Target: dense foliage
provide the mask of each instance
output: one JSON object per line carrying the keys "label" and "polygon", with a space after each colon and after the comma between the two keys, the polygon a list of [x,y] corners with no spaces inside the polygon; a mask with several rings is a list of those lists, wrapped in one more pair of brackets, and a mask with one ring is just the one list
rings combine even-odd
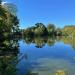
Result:
{"label": "dense foliage", "polygon": [[[36,23],[35,26],[33,26],[23,30],[23,35],[27,37],[28,36],[32,37],[35,36],[75,36],[75,25],[67,25],[63,28],[56,28],[54,24],[51,24],[45,25],[42,23]],[[47,27],[46,28],[46,26],[47,26]]]}
{"label": "dense foliage", "polygon": [[10,11],[6,10],[9,9],[4,5],[1,4],[1,0],[0,3],[0,37],[3,37],[1,38],[6,37],[7,37],[11,34],[16,33],[19,31],[19,25],[18,27],[19,21],[16,15],[13,15]]}
{"label": "dense foliage", "polygon": [[62,30],[63,35],[70,36],[75,36],[75,25],[66,25]]}
{"label": "dense foliage", "polygon": [[48,24],[46,28],[46,25],[42,24],[44,23],[36,23],[35,26],[33,26],[23,30],[23,35],[26,36],[33,36],[31,37],[36,36],[45,36],[50,35],[51,36],[58,35],[62,35],[61,29],[57,29],[54,24]]}

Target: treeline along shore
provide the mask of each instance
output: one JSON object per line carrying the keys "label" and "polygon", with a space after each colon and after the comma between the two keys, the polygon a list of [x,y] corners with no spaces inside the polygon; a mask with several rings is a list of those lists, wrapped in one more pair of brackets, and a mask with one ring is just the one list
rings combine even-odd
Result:
{"label": "treeline along shore", "polygon": [[45,25],[42,23],[37,23],[33,26],[29,27],[25,29],[23,29],[23,35],[28,37],[29,35],[29,37],[38,36],[75,36],[75,25],[65,25],[65,27],[61,28],[56,28],[54,24],[51,24]]}
{"label": "treeline along shore", "polygon": [[0,39],[3,38],[1,39],[8,37],[12,36],[11,37],[14,35],[18,35],[22,36],[23,34],[24,37],[28,37],[41,36],[75,36],[75,25],[65,25],[65,27],[61,28],[56,28],[54,24],[50,24],[46,25],[42,23],[37,23],[33,26],[23,29],[20,29],[19,26],[19,20],[16,14],[17,10],[16,6],[14,4],[8,3],[4,4],[3,6],[2,1],[3,0],[0,0]]}
{"label": "treeline along shore", "polygon": [[0,39],[6,38],[14,34],[19,34],[20,33],[19,24],[19,20],[17,16],[17,9],[16,5],[12,4],[13,3],[8,3],[2,4],[2,0],[0,0]]}

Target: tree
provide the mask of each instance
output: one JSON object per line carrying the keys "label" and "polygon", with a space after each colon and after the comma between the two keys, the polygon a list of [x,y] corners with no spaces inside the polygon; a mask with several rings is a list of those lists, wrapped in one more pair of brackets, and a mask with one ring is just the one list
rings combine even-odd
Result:
{"label": "tree", "polygon": [[31,29],[29,28],[28,28],[24,30],[23,34],[28,37],[32,37],[33,35],[33,33]]}
{"label": "tree", "polygon": [[50,35],[54,34],[55,30],[55,28],[54,24],[48,24],[47,28],[48,34],[52,34]]}
{"label": "tree", "polygon": [[9,3],[5,3],[4,6],[7,10],[9,12],[13,15],[16,16],[17,10],[17,8],[15,4]]}
{"label": "tree", "polygon": [[12,19],[12,26],[13,24],[12,31],[14,32],[18,32],[19,30],[19,25],[18,27],[19,22],[19,18],[18,20],[17,16],[11,15]]}
{"label": "tree", "polygon": [[62,29],[62,31],[63,35],[68,36],[75,36],[75,25],[68,25],[66,26]]}
{"label": "tree", "polygon": [[18,16],[16,16],[12,14],[10,14],[12,13],[8,11],[6,7],[3,6],[5,5],[1,5],[0,8],[0,34],[4,34],[1,36],[7,36],[12,33],[13,30],[13,28],[16,33],[19,29],[18,23],[19,25],[19,21],[17,17]]}
{"label": "tree", "polygon": [[8,25],[9,18],[8,17],[8,13],[5,9],[4,6],[3,8],[1,4],[0,9],[0,34],[5,34],[3,33],[9,30],[8,27],[9,23]]}
{"label": "tree", "polygon": [[62,35],[62,29],[58,28],[57,28],[55,32],[55,35],[58,36]]}
{"label": "tree", "polygon": [[35,24],[36,26],[35,32],[34,30],[35,35],[46,35],[47,31],[45,25],[42,23],[37,23]]}

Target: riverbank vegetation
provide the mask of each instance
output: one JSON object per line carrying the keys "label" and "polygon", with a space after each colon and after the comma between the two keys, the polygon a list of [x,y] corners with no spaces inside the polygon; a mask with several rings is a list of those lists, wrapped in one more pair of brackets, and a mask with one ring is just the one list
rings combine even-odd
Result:
{"label": "riverbank vegetation", "polygon": [[15,35],[20,34],[21,36],[24,35],[22,36],[27,37],[42,36],[71,36],[69,37],[74,36],[75,36],[75,25],[65,25],[65,27],[61,28],[57,28],[55,25],[50,23],[51,24],[46,25],[42,23],[37,23],[33,26],[23,29],[19,29],[19,20],[16,14],[17,12],[17,10],[16,5],[12,4],[13,3],[8,3],[2,4],[2,0],[0,0],[0,39],[4,39],[2,38],[6,37],[4,38],[9,37],[12,35],[12,37],[15,33]]}
{"label": "riverbank vegetation", "polygon": [[[12,12],[9,8],[11,7],[11,9],[16,10],[14,9],[18,9],[16,8],[13,9],[14,5],[13,7],[13,3],[11,6],[11,4],[7,4],[3,5],[1,4],[1,0],[0,1],[0,40],[2,37],[2,39],[9,36],[13,34],[15,34],[19,32],[19,27],[18,23],[19,25],[19,20],[16,15],[12,14]],[[16,13],[15,11],[14,13]]]}
{"label": "riverbank vegetation", "polygon": [[15,35],[19,35],[22,36],[23,34],[24,37],[28,37],[43,36],[52,36],[50,37],[57,36],[75,36],[75,25],[65,25],[65,27],[61,28],[57,28],[54,24],[50,24],[46,25],[42,23],[37,23],[33,26],[29,27],[25,29],[19,29],[19,19],[18,19],[16,14],[17,10],[16,6],[13,4],[6,4],[2,5],[1,2],[1,0],[0,1],[0,39],[3,38],[1,39]]}
{"label": "riverbank vegetation", "polygon": [[36,23],[35,26],[33,26],[23,30],[23,35],[28,36],[32,36],[30,37],[37,36],[45,36],[50,35],[51,36],[58,35],[62,35],[61,30],[62,29],[56,29],[55,25],[53,24],[48,24],[47,28],[46,25],[45,25],[42,23]]}
{"label": "riverbank vegetation", "polygon": [[[15,9],[17,9],[15,6],[13,6],[13,4],[9,4],[9,3],[8,4],[5,4],[3,6],[2,1],[0,0],[0,51],[1,53],[7,52],[7,55],[10,51],[13,52],[14,50],[17,50],[18,44],[15,43],[19,41],[17,41],[15,42],[15,39],[13,40],[13,36],[19,34],[20,29],[19,29],[19,20],[18,17],[17,17],[16,12],[14,12],[12,13],[12,11],[14,11]],[[9,8],[13,9],[12,11]],[[13,7],[15,8],[13,9]],[[15,14],[14,13],[15,13]],[[13,44],[14,44],[14,45]],[[4,51],[4,52],[3,51]]]}
{"label": "riverbank vegetation", "polygon": [[51,24],[45,25],[42,23],[36,23],[35,26],[29,27],[28,28],[23,30],[23,35],[27,37],[41,36],[52,36],[50,37],[55,36],[75,36],[75,25],[67,25],[63,28],[56,28],[54,24]]}

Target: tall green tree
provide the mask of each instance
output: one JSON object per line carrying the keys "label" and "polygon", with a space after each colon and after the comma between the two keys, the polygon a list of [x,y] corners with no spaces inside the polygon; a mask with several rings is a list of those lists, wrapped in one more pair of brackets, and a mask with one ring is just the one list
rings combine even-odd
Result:
{"label": "tall green tree", "polygon": [[46,29],[45,25],[42,23],[37,23],[35,24],[36,26],[35,32],[34,30],[35,35],[46,35],[47,30]]}
{"label": "tall green tree", "polygon": [[47,28],[48,34],[54,34],[55,30],[55,28],[54,24],[48,24]]}
{"label": "tall green tree", "polygon": [[12,13],[8,11],[6,7],[3,5],[1,5],[0,8],[0,34],[1,32],[4,36],[8,36],[8,34],[11,34],[13,32],[18,32],[19,30],[19,25],[18,27],[19,21],[17,17],[18,16],[13,15]]}

